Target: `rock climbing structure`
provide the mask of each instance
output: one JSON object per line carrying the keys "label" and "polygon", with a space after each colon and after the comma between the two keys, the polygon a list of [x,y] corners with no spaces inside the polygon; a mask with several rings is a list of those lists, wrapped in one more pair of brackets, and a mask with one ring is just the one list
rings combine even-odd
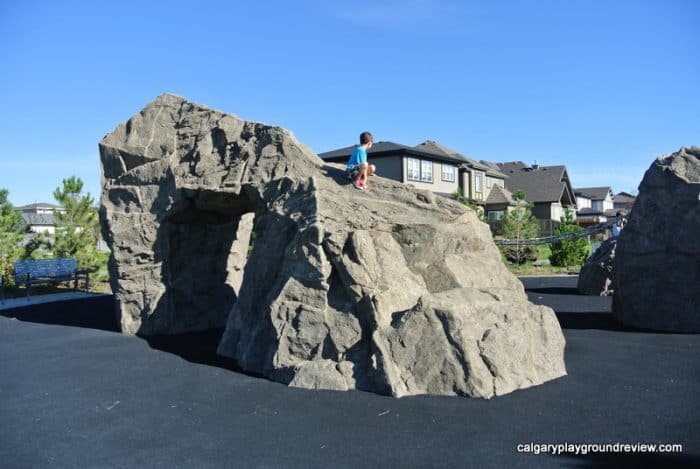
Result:
{"label": "rock climbing structure", "polygon": [[466,206],[398,182],[372,177],[367,191],[358,191],[345,180],[343,168],[327,165],[283,128],[248,122],[166,93],[101,140],[100,149],[103,171],[103,189],[100,212],[104,237],[111,248],[110,273],[123,332],[131,334],[170,334],[225,326],[218,353],[234,359],[241,368],[293,386],[339,390],[358,389],[396,396],[419,394],[455,394],[489,398],[565,375],[563,335],[552,309],[529,303],[520,282],[505,269],[487,226]]}

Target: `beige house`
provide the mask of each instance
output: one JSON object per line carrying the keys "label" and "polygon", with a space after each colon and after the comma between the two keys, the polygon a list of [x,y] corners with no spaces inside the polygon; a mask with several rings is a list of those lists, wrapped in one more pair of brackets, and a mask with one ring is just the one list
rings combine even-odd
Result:
{"label": "beige house", "polygon": [[[484,162],[478,162],[434,141],[429,140],[413,147],[391,142],[376,142],[368,152],[368,160],[377,167],[377,173],[384,177],[432,191],[438,194],[451,197],[458,192],[485,210],[487,215],[492,207],[495,212],[502,212],[514,204],[505,186],[505,175],[499,171],[496,165]],[[354,145],[318,154],[324,161],[346,163],[355,147]]]}
{"label": "beige house", "polygon": [[505,184],[506,175],[501,172],[496,164],[483,161],[477,161],[459,153],[434,141],[428,140],[414,147],[435,153],[439,153],[458,158],[461,162],[459,169],[459,189],[464,196],[483,209],[489,220],[500,220],[506,212],[516,206],[511,193],[506,189]]}
{"label": "beige house", "polygon": [[[368,161],[377,167],[377,173],[383,177],[412,185],[418,188],[430,190],[438,194],[450,196],[460,189],[460,166],[464,162],[457,157],[416,147],[412,147],[392,142],[376,142],[368,152]],[[354,145],[318,154],[325,161],[340,163],[346,163],[355,148]]]}

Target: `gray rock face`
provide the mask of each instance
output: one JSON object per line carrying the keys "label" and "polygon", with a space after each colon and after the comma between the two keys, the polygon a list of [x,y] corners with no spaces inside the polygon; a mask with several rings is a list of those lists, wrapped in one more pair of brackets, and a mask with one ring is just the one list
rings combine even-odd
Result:
{"label": "gray rock face", "polygon": [[[563,334],[551,309],[529,303],[520,282],[505,269],[488,228],[464,205],[388,180],[373,176],[368,191],[358,191],[345,181],[343,168],[327,165],[284,129],[243,120],[164,94],[99,143],[104,175],[101,214],[103,233],[112,251],[110,271],[123,331],[132,334],[177,333],[226,325],[218,353],[233,358],[244,369],[293,386],[341,390],[359,389],[397,396],[416,394],[458,394],[485,398],[542,383],[565,374]],[[252,251],[246,256],[252,223]]]}
{"label": "gray rock face", "polygon": [[643,328],[677,332],[700,332],[700,217],[700,147],[682,148],[677,152],[657,159],[647,171],[639,188],[639,193],[627,225],[619,237],[614,265],[614,279],[616,286],[613,302],[613,312],[618,319],[626,324]]}
{"label": "gray rock face", "polygon": [[602,243],[596,251],[586,261],[582,267],[579,274],[577,286],[579,293],[586,295],[607,296],[613,295],[614,290],[613,283],[613,262],[615,258],[617,239],[615,236]]}

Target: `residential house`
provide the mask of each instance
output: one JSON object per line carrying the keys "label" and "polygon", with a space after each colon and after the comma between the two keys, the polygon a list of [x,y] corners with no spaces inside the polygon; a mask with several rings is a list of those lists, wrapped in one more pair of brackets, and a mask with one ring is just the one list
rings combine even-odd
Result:
{"label": "residential house", "polygon": [[529,166],[521,161],[513,162],[497,163],[500,172],[508,176],[505,180],[505,187],[512,193],[519,191],[525,192],[525,200],[533,204],[532,212],[536,219],[551,222],[540,224],[540,232],[551,232],[555,223],[560,221],[566,210],[576,211],[576,199],[565,165],[545,166],[535,165]]}
{"label": "residential house", "polygon": [[483,161],[478,162],[470,158],[432,140],[428,140],[416,146],[418,148],[449,155],[459,158],[464,161],[460,167],[460,189],[463,195],[474,202],[484,210],[489,220],[494,221],[501,220],[506,212],[516,206],[511,193],[505,187],[505,180],[507,176],[501,172],[496,164]]}
{"label": "residential house", "polygon": [[[484,162],[478,162],[434,141],[429,140],[413,147],[391,142],[376,142],[368,152],[368,158],[377,168],[377,175],[430,190],[441,195],[450,196],[458,191],[478,205],[485,209],[489,217],[500,220],[505,210],[515,206],[510,193],[505,188],[504,180],[506,176],[498,170],[497,166]],[[322,159],[330,162],[345,163],[355,147],[351,146],[319,154]]]}
{"label": "residential house", "polygon": [[620,193],[613,195],[613,207],[615,211],[619,210],[623,210],[628,213],[632,208],[636,200],[635,196],[626,192],[620,192]]}
{"label": "residential house", "polygon": [[[15,207],[15,210],[21,212],[24,223],[27,225],[27,234],[25,238],[25,243],[36,236],[36,234],[44,234],[51,235],[55,234],[55,221],[54,214],[56,211],[61,212],[65,212],[64,208],[60,206],[48,203],[36,203],[23,206]],[[100,235],[97,241],[97,250],[103,252],[108,252],[109,250],[105,242]]]}
{"label": "residential house", "polygon": [[577,222],[582,225],[604,223],[611,217],[615,217],[615,212],[613,204],[613,194],[610,187],[603,187],[575,188],[574,192],[576,196],[578,210],[577,211]]}
{"label": "residential house", "polygon": [[502,220],[505,213],[515,208],[519,204],[513,197],[512,193],[505,186],[505,181],[509,177],[502,173],[496,163],[480,160],[480,164],[484,165],[487,169],[485,174],[486,186],[486,196],[484,204],[489,221],[498,221]]}
{"label": "residential house", "polygon": [[35,203],[14,208],[15,210],[21,212],[24,223],[27,225],[27,231],[31,233],[43,233],[54,234],[55,225],[54,216],[54,211],[65,211],[61,206],[48,203]]}
{"label": "residential house", "polygon": [[[458,157],[446,154],[404,145],[392,142],[376,142],[368,151],[368,159],[376,166],[378,175],[404,183],[409,183],[418,188],[427,189],[442,195],[449,196],[460,189],[459,168],[463,161]],[[355,146],[350,146],[319,154],[324,161],[340,163],[346,163]]]}

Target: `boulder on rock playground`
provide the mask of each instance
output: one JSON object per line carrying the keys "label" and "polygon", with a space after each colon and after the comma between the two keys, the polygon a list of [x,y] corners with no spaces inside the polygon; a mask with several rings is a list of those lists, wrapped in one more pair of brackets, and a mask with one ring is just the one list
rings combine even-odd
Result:
{"label": "boulder on rock playground", "polygon": [[700,332],[700,147],[690,147],[659,158],[648,169],[639,187],[639,192],[627,224],[618,239],[614,264],[614,281],[613,312],[616,318],[625,324],[641,328],[673,332]]}
{"label": "boulder on rock playground", "polygon": [[380,177],[371,177],[368,190],[358,191],[346,180],[343,167],[326,164],[285,129],[246,121],[166,93],[103,139],[99,146],[103,171],[103,188],[100,213],[104,237],[111,249],[110,275],[123,333],[140,335],[169,334],[225,327],[218,354],[234,359],[242,369],[296,387],[339,390],[358,389],[395,396],[422,394],[463,395],[487,398],[535,385],[565,375],[563,334],[552,309],[528,302],[522,284],[505,268],[488,228],[470,209],[454,201]]}
{"label": "boulder on rock playground", "polygon": [[578,292],[585,295],[608,296],[612,295],[614,291],[613,280],[613,264],[615,256],[617,241],[617,237],[611,237],[602,243],[594,253],[589,257],[581,268],[579,274],[577,286]]}

